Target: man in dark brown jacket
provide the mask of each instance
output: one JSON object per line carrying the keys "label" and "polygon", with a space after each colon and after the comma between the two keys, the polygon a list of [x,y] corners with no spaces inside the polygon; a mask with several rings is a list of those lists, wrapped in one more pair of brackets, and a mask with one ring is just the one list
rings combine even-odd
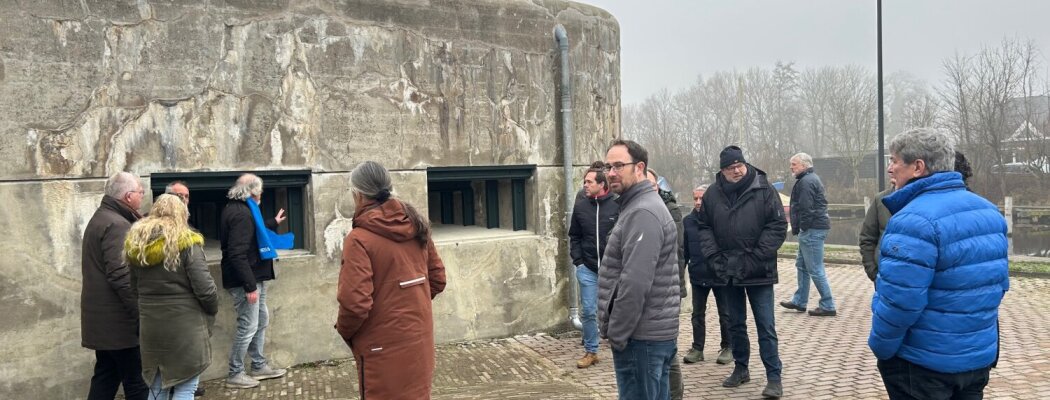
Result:
{"label": "man in dark brown jacket", "polygon": [[107,179],[101,204],[90,220],[85,230],[82,245],[82,283],[81,308],[82,346],[96,351],[96,361],[88,396],[88,400],[113,399],[122,383],[126,399],[147,399],[148,390],[141,373],[141,361],[138,334],[138,304],[129,269],[123,261],[122,252],[126,234],[133,222],[140,218],[138,210],[145,194],[138,177],[126,172],[120,172]]}

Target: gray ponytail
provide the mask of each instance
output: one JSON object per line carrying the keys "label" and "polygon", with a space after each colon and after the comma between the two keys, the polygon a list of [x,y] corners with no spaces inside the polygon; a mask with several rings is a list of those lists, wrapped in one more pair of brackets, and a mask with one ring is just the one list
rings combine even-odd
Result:
{"label": "gray ponytail", "polygon": [[[381,164],[373,161],[365,161],[353,169],[350,178],[352,189],[368,199],[375,200],[378,204],[382,204],[392,198],[392,185],[389,173]],[[416,238],[424,247],[427,243],[430,235],[430,227],[429,220],[421,215],[411,204],[395,198],[402,206],[408,218],[417,230]]]}

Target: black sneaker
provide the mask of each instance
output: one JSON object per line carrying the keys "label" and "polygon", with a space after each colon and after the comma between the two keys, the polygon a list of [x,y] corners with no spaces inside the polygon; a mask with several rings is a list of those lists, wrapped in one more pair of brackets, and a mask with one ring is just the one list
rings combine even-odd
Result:
{"label": "black sneaker", "polygon": [[205,392],[205,389],[202,387],[200,386],[199,385],[194,393],[195,398],[196,397],[199,397],[204,396]]}
{"label": "black sneaker", "polygon": [[737,387],[741,385],[750,381],[749,370],[747,369],[736,367],[730,376],[726,378],[722,384],[723,387]]}
{"label": "black sneaker", "polygon": [[782,301],[778,304],[783,307],[788,309],[795,310],[799,312],[805,312],[807,308],[797,305],[790,301]]}
{"label": "black sneaker", "polygon": [[807,313],[811,316],[836,316],[837,312],[834,310],[827,310],[819,307],[810,311]]}
{"label": "black sneaker", "polygon": [[779,381],[769,381],[766,386],[762,393],[763,398],[772,399],[778,399],[783,396],[783,392],[782,383]]}

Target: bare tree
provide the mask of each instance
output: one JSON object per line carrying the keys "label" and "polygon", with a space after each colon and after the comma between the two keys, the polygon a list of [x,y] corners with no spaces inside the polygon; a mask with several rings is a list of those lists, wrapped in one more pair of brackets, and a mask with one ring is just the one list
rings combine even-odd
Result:
{"label": "bare tree", "polygon": [[1034,85],[1034,74],[1037,57],[1036,49],[1033,43],[1007,38],[997,47],[985,48],[972,57],[955,56],[944,61],[944,66],[947,76],[941,91],[941,96],[945,105],[946,125],[959,139],[962,146],[968,153],[976,174],[981,175],[991,169],[996,176],[992,183],[998,190],[999,195],[1006,193],[1006,163],[1013,158],[1008,156],[1010,138],[1017,130],[1018,126],[1012,126],[1016,118],[1011,118],[1013,99],[1026,99]]}

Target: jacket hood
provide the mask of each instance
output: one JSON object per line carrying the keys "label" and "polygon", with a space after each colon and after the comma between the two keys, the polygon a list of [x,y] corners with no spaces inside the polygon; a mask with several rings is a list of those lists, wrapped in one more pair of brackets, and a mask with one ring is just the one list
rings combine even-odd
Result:
{"label": "jacket hood", "polygon": [[[164,261],[164,255],[163,250],[166,240],[162,237],[158,237],[150,242],[145,248],[146,258],[146,264],[139,265],[139,249],[130,247],[130,243],[126,238],[124,246],[126,258],[131,265],[139,267],[147,267],[155,265],[161,265]],[[194,245],[204,245],[204,237],[199,233],[191,231],[184,231],[178,239],[178,249],[182,251]]]}
{"label": "jacket hood", "polygon": [[945,172],[938,172],[928,176],[913,181],[896,191],[882,199],[883,203],[887,208],[891,214],[895,214],[920,195],[927,192],[936,191],[967,190],[960,173],[952,171]]}
{"label": "jacket hood", "polygon": [[416,239],[417,230],[408,217],[403,204],[398,199],[390,199],[380,204],[371,200],[362,205],[354,216],[353,223],[353,228],[362,228],[396,242],[403,242]]}
{"label": "jacket hood", "polygon": [[[754,170],[755,177],[748,187],[743,189],[741,193],[742,194],[747,191],[761,188],[769,185],[767,175],[763,170],[759,169],[748,163],[747,165],[750,175],[750,170]],[[729,183],[720,172],[715,172],[715,182],[721,186],[729,185]],[[746,175],[745,177],[741,179],[747,179]]]}

